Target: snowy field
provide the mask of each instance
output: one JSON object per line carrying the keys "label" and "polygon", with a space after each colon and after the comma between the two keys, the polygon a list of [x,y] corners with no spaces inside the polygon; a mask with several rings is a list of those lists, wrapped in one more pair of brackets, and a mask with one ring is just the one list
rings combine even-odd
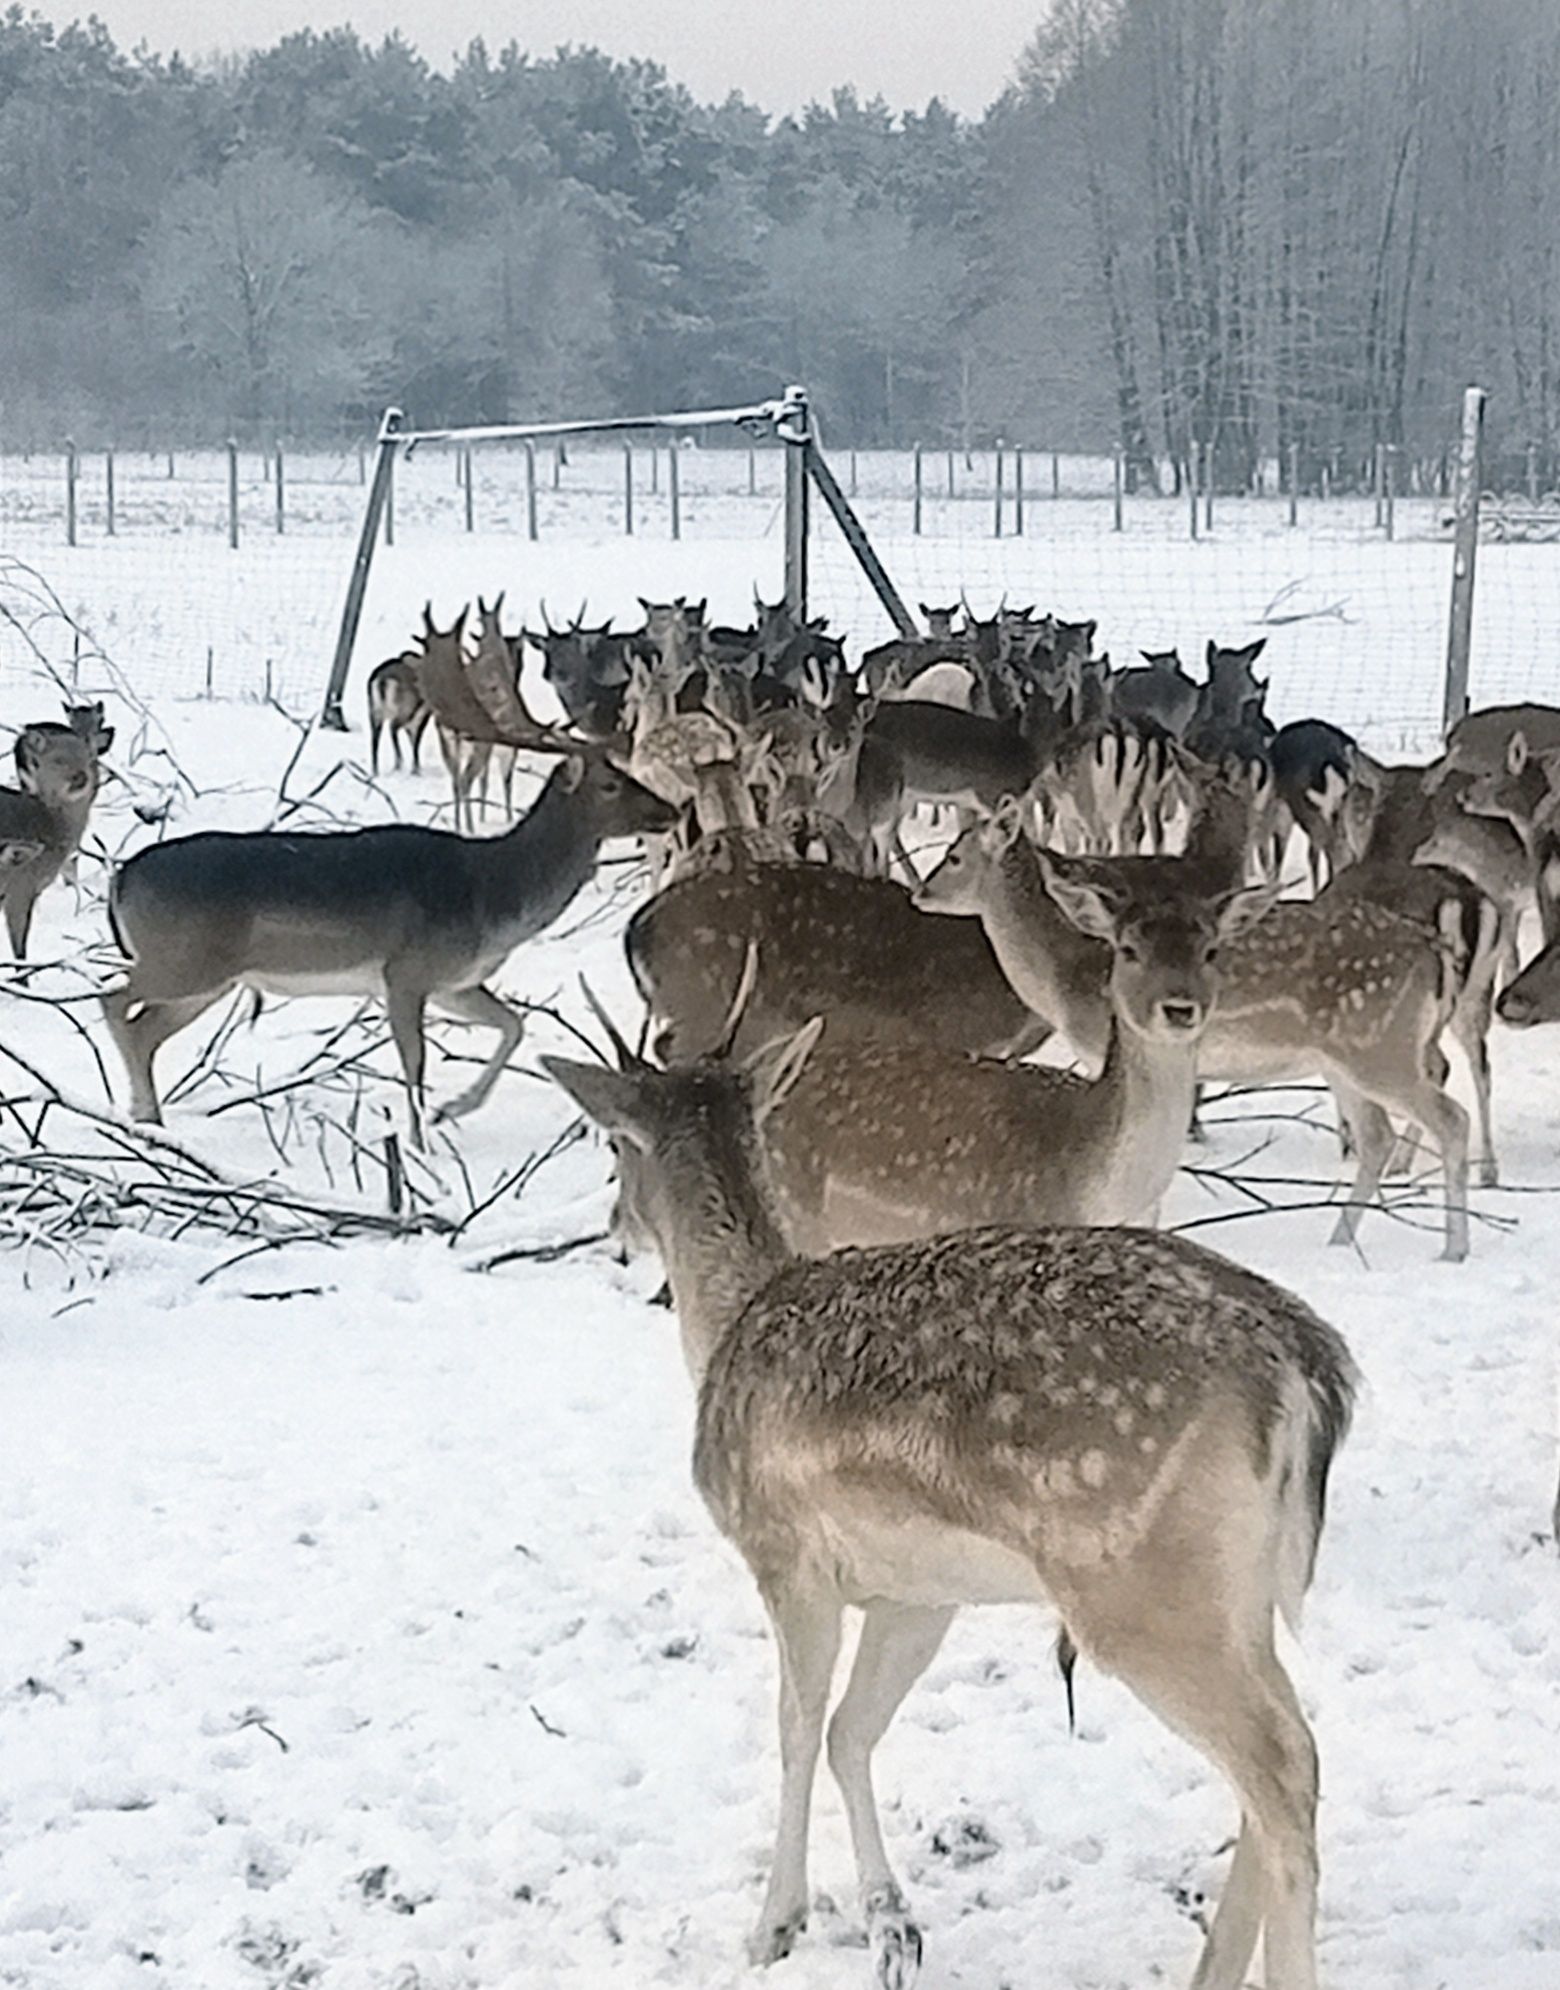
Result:
{"label": "snowy field", "polygon": [[[542,1016],[483,1113],[443,1133],[409,1186],[446,1231],[265,1250],[206,1228],[105,1229],[62,1254],[44,1242],[0,1253],[0,1984],[32,1990],[530,1990],[608,1984],[703,1990],[741,1983],[775,1816],[774,1656],[755,1591],[689,1488],[690,1394],[653,1265],[618,1266],[603,1247],[609,1159],[535,1070],[535,1052],[571,1047],[564,1024]],[[1259,1094],[1222,1110],[1168,1204],[1167,1220],[1230,1219],[1197,1234],[1299,1290],[1349,1337],[1367,1385],[1341,1464],[1297,1672],[1322,1750],[1323,1982],[1344,1990],[1552,1990],[1560,1980],[1560,1563],[1550,1531],[1560,1326],[1560,1032],[1495,1037],[1496,1115],[1506,1187],[1477,1190],[1471,1262],[1441,1265],[1433,1207],[1367,1218],[1358,1256],[1325,1250],[1336,1145],[1310,1096]],[[1137,1990],[1186,1982],[1235,1822],[1223,1785],[1108,1679],[1081,1668],[1079,1734],[1070,1738],[1043,1618],[999,1609],[965,1614],[879,1753],[888,1842],[925,1932],[927,1990]],[[363,734],[300,738],[252,680],[241,697],[198,697],[208,642],[251,666],[270,654],[279,702],[308,712],[328,653],[350,540],[224,546],[208,533],[62,549],[13,520],[4,546],[43,570],[114,663],[82,653],[80,688],[107,694],[120,737],[77,912],[62,886],[41,904],[31,975],[0,974],[0,1175],[36,1127],[47,1086],[100,1113],[123,1082],[85,995],[106,970],[102,861],[148,839],[132,805],[172,802],[171,829],[443,818],[440,781],[366,777]],[[1416,736],[1436,707],[1449,552],[1437,544],[1334,548],[1258,533],[1211,542],[895,540],[908,596],[1014,586],[1062,612],[1099,613],[1110,644],[1246,636],[1293,580],[1345,611],[1270,627],[1276,706],[1369,720],[1379,744]],[[172,1138],[230,1182],[382,1213],[382,1137],[401,1111],[377,1016],[299,1001],[198,1027],[164,1053]],[[397,546],[376,577],[361,663],[397,647],[429,592],[442,616],[475,590],[628,614],[636,593],[706,593],[723,616],[778,579],[778,537],[519,540],[441,531],[407,504]],[[583,1025],[578,972],[633,1021],[618,936],[642,885],[621,863],[502,973],[501,988]],[[815,1829],[813,1926],[771,1981],[787,1990],[865,1990],[844,1819],[824,1776]],[[1481,624],[1480,691],[1517,681],[1554,696],[1555,550],[1493,548],[1526,577],[1480,596],[1548,610]],[[0,722],[50,714],[57,701],[16,632],[0,653]],[[51,1155],[102,1154],[113,1134],[55,1104],[36,1138]],[[464,1083],[471,1041],[441,1025],[430,1080],[435,1099]],[[1258,1216],[1220,1169],[1269,1178],[1288,1211]],[[818,557],[820,586],[859,600],[839,549]],[[44,614],[32,638],[69,675],[65,627]],[[493,1255],[574,1246],[483,1270]]]}

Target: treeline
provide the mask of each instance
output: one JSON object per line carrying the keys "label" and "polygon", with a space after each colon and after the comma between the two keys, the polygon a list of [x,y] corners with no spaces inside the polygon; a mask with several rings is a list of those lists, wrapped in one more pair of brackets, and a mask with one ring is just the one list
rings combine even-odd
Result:
{"label": "treeline", "polygon": [[206,67],[118,48],[100,23],[57,29],[15,6],[0,27],[0,442],[161,440],[223,431],[317,439],[367,425],[393,399],[420,422],[520,419],[715,403],[806,381],[835,442],[981,444],[1001,434],[1046,448],[1124,449],[1141,480],[1205,447],[1227,488],[1294,448],[1307,479],[1360,475],[1381,442],[1426,461],[1448,446],[1463,384],[1489,385],[1494,438],[1517,459],[1534,447],[1547,481],[1559,447],[1560,11],[1551,0],[1434,0],[1055,0],[1003,97],[976,123],[936,103],[900,117],[847,91],[780,121],[739,98],[703,105],[652,64],[566,49],[545,60],[473,44],[445,75],[397,39],[370,47],[348,29],[300,33],[242,59]]}

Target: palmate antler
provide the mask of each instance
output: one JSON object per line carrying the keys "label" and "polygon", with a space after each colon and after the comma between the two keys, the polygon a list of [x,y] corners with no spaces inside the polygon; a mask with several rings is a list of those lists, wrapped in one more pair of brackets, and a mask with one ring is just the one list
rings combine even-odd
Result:
{"label": "palmate antler", "polygon": [[439,724],[448,732],[471,741],[553,754],[594,754],[603,751],[601,742],[588,742],[538,721],[525,705],[516,682],[513,659],[503,642],[479,644],[475,658],[468,660],[463,649],[464,611],[449,631],[439,632],[425,609],[421,654],[413,659],[420,691]]}

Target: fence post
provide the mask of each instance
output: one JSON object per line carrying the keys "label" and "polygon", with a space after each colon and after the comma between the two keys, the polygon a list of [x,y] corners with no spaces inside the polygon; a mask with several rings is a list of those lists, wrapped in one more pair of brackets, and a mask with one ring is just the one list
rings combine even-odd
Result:
{"label": "fence post", "polygon": [[1113,531],[1120,533],[1124,527],[1123,507],[1125,478],[1123,453],[1119,448],[1113,454]]}
{"label": "fence post", "polygon": [[379,432],[376,462],[343,611],[332,668],[321,715],[321,726],[340,731],[347,730],[342,704],[375,545],[381,512],[385,510],[391,495],[396,438],[402,419],[400,409],[386,409]]}
{"label": "fence post", "polygon": [[658,445],[653,439],[650,453],[651,467],[651,479],[650,490],[652,495],[657,495],[659,491],[659,463],[660,451]]}
{"label": "fence post", "polygon": [[367,479],[366,470],[366,458],[363,446],[360,441],[357,448],[358,481],[361,486],[365,484]]}
{"label": "fence post", "polygon": [[1201,481],[1203,497],[1203,523],[1205,532],[1212,532],[1214,522],[1213,511],[1214,456],[1212,441],[1205,441],[1202,445]]}
{"label": "fence post", "polygon": [[813,447],[809,407],[804,389],[795,386],[788,388],[786,398],[797,405],[798,417],[795,440],[789,435],[783,436],[785,469],[785,602],[792,624],[799,627],[806,621],[808,594],[809,510],[808,457]]}
{"label": "fence post", "polygon": [[1481,483],[1481,441],[1486,392],[1474,385],[1465,390],[1454,502],[1455,540],[1442,730],[1447,733],[1469,709],[1470,653]]}
{"label": "fence post", "polygon": [[756,450],[750,446],[747,451],[748,469],[748,492],[750,496],[756,495],[757,488],[756,477]]}
{"label": "fence post", "polygon": [[1379,529],[1384,523],[1384,479],[1385,445],[1378,441],[1374,446],[1372,472],[1372,488],[1374,503],[1374,526]]}
{"label": "fence post", "polygon": [[538,538],[538,523],[536,481],[536,456],[534,443],[528,440],[525,444],[525,485],[527,534],[530,541],[535,542]]}
{"label": "fence post", "polygon": [[1060,492],[1059,454],[1053,451],[1051,455],[1051,492],[1053,500],[1059,500]]}
{"label": "fence post", "polygon": [[167,451],[167,476],[169,480],[173,480],[175,476],[175,458],[173,450]]}
{"label": "fence post", "polygon": [[1025,532],[1024,506],[1025,502],[1024,463],[1024,451],[1020,445],[1014,449],[1013,461],[1014,469],[1014,536],[1023,537]]}
{"label": "fence post", "polygon": [[850,496],[856,497],[858,489],[858,451],[853,447],[850,452]]}
{"label": "fence post", "polygon": [[623,447],[624,467],[625,513],[625,536],[633,536],[634,528],[634,506],[633,451],[631,443],[624,443]]}
{"label": "fence post", "polygon": [[237,549],[239,542],[239,455],[237,439],[229,437],[227,444],[228,538],[230,549]]}
{"label": "fence post", "polygon": [[950,449],[947,453],[947,494],[950,499],[955,496],[955,460],[954,451]]}
{"label": "fence post", "polygon": [[470,535],[474,530],[474,486],[472,452],[469,446],[462,451],[463,459],[464,512],[465,530]]}
{"label": "fence post", "polygon": [[923,529],[923,453],[921,443],[914,445],[913,460],[914,487],[913,500],[913,536],[921,536]]}
{"label": "fence post", "polygon": [[1384,531],[1387,542],[1392,542],[1395,535],[1395,492],[1397,451],[1395,445],[1385,445],[1383,449],[1382,489]]}
{"label": "fence post", "polygon": [[1198,476],[1200,445],[1193,438],[1189,444],[1186,466],[1186,481],[1189,503],[1190,539],[1195,542],[1199,536],[1198,503]]}
{"label": "fence post", "polygon": [[275,504],[276,531],[279,537],[285,533],[285,480],[284,457],[282,445],[278,439],[275,445]]}
{"label": "fence post", "polygon": [[[384,522],[384,542],[387,547],[393,547],[395,542],[395,456],[392,449],[388,459],[382,503]],[[379,472],[379,466],[376,462],[376,479]],[[373,504],[373,495],[371,487],[370,504]]]}
{"label": "fence post", "polygon": [[994,519],[993,523],[994,537],[1000,539],[1003,533],[1004,489],[1004,465],[1003,442],[999,436],[996,445],[994,459]]}
{"label": "fence post", "polygon": [[67,543],[71,548],[77,545],[77,494],[78,460],[76,446],[72,438],[66,438],[66,511]]}
{"label": "fence post", "polygon": [[561,474],[563,455],[561,443],[554,446],[552,465],[552,487],[555,491],[561,488]]}
{"label": "fence post", "polygon": [[1297,442],[1290,442],[1287,454],[1288,504],[1287,522],[1290,527],[1297,527],[1298,517],[1297,508],[1298,500],[1299,446]]}
{"label": "fence post", "polygon": [[1531,504],[1537,504],[1538,498],[1537,443],[1530,441],[1526,447],[1526,486],[1528,499]]}
{"label": "fence post", "polygon": [[675,542],[681,538],[680,476],[678,452],[674,442],[667,451],[668,490],[670,509],[670,527],[671,537]]}
{"label": "fence post", "polygon": [[114,450],[110,446],[105,453],[105,492],[106,532],[109,537],[116,536],[116,505],[115,460]]}

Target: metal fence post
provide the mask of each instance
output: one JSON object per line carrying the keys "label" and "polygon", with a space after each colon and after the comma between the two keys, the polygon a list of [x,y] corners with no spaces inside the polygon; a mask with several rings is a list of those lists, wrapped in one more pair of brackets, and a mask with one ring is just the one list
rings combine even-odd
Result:
{"label": "metal fence post", "polygon": [[283,447],[279,440],[275,443],[275,515],[277,536],[282,536],[285,531],[285,476]]}
{"label": "metal fence post", "polygon": [[809,406],[804,389],[792,386],[785,397],[798,408],[795,439],[788,435],[783,438],[785,454],[785,597],[787,612],[796,628],[806,621],[808,600],[809,496],[808,456],[813,446]]}
{"label": "metal fence post", "polygon": [[667,453],[668,490],[670,510],[670,533],[673,540],[680,540],[681,534],[680,470],[678,451],[674,441]]}
{"label": "metal fence post", "polygon": [[1058,500],[1060,496],[1059,454],[1053,451],[1051,455],[1051,492],[1053,500]]}
{"label": "metal fence post", "polygon": [[386,409],[379,432],[376,462],[343,611],[331,673],[321,714],[321,726],[342,732],[347,729],[342,704],[382,512],[386,513],[392,490],[394,459],[402,416],[400,409]]}
{"label": "metal fence post", "polygon": [[947,477],[947,494],[950,499],[955,496],[955,456],[954,451],[950,449],[947,453],[946,473]]}
{"label": "metal fence post", "polygon": [[1124,523],[1123,511],[1124,489],[1124,462],[1122,453],[1118,448],[1113,457],[1113,531],[1119,533],[1123,531]]}
{"label": "metal fence post", "polygon": [[1198,481],[1199,445],[1194,438],[1189,443],[1186,466],[1186,480],[1189,504],[1190,539],[1196,541],[1199,536],[1198,501]]}
{"label": "metal fence post", "polygon": [[228,533],[229,549],[237,549],[239,542],[239,465],[238,444],[235,438],[229,437],[227,444]]}
{"label": "metal fence post", "polygon": [[1536,442],[1530,441],[1526,447],[1526,489],[1529,502],[1536,505],[1538,499],[1538,471],[1537,466],[1538,450]]}
{"label": "metal fence post", "polygon": [[1448,733],[1469,708],[1471,637],[1479,522],[1482,426],[1486,400],[1485,390],[1472,386],[1465,390],[1454,502],[1455,540],[1442,730]]}
{"label": "metal fence post", "polygon": [[1024,506],[1025,502],[1024,469],[1024,453],[1021,447],[1015,447],[1013,459],[1014,475],[1013,529],[1016,536],[1023,537],[1025,532]]}
{"label": "metal fence post", "polygon": [[913,466],[914,472],[913,517],[913,536],[921,536],[923,529],[923,456],[922,447],[918,442],[914,448]]}
{"label": "metal fence post", "polygon": [[994,459],[994,514],[993,525],[994,537],[1000,539],[1003,534],[1004,492],[1004,456],[1002,439],[998,437]]}
{"label": "metal fence post", "polygon": [[1393,541],[1395,534],[1395,493],[1397,451],[1395,445],[1384,445],[1383,452],[1382,485],[1383,520],[1385,537],[1388,542]]}
{"label": "metal fence post", "polygon": [[469,446],[463,450],[462,478],[464,490],[464,519],[466,533],[471,534],[474,530],[474,485],[472,452]]}
{"label": "metal fence post", "polygon": [[747,452],[748,474],[748,492],[749,496],[756,495],[757,490],[756,469],[756,450],[750,447]]}
{"label": "metal fence post", "polygon": [[1203,522],[1205,531],[1211,532],[1213,528],[1214,470],[1214,457],[1212,441],[1205,441],[1202,446],[1202,459],[1201,478],[1203,497]]}
{"label": "metal fence post", "polygon": [[535,542],[538,538],[538,523],[536,481],[536,459],[534,443],[527,441],[525,445],[525,484],[527,535],[529,540]]}
{"label": "metal fence post", "polygon": [[67,544],[74,548],[77,543],[77,493],[78,461],[77,450],[73,439],[66,438],[66,512]]}
{"label": "metal fence post", "polygon": [[624,468],[625,536],[634,536],[634,500],[633,451],[631,443],[625,443],[623,448]]}
{"label": "metal fence post", "polygon": [[107,537],[116,536],[116,503],[115,458],[114,450],[110,447],[105,453],[105,520]]}
{"label": "metal fence post", "polygon": [[1374,446],[1372,472],[1372,487],[1374,502],[1374,526],[1379,529],[1384,523],[1384,483],[1385,445],[1378,441]]}
{"label": "metal fence post", "polygon": [[1288,526],[1295,527],[1298,521],[1298,496],[1299,444],[1292,441],[1289,446],[1287,458],[1288,496]]}

